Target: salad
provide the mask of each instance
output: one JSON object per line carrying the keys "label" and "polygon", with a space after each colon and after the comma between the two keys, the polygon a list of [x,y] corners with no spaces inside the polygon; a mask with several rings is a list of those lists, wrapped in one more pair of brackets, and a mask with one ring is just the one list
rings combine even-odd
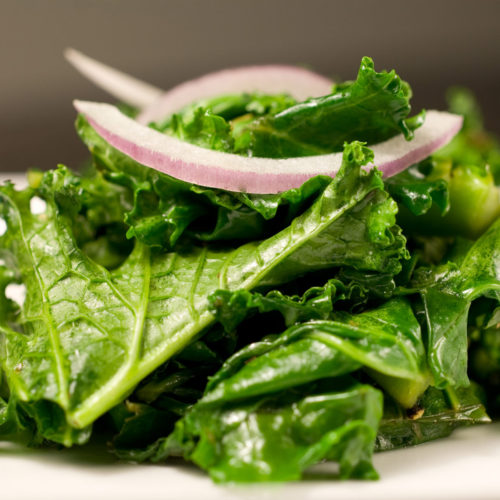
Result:
{"label": "salad", "polygon": [[[394,72],[376,72],[372,59],[363,57],[356,80],[336,83],[305,69],[282,66],[240,68],[208,75],[166,93],[73,51],[68,56],[78,68],[120,100],[118,105],[76,101],[78,133],[92,157],[82,174],[61,165],[49,172],[29,171],[27,188],[19,191],[11,182],[0,186],[0,441],[16,441],[31,446],[82,446],[96,435],[105,437],[111,451],[124,460],[162,462],[179,456],[207,471],[215,482],[289,481],[302,478],[311,466],[323,461],[337,462],[339,478],[376,479],[372,454],[446,437],[457,427],[490,422],[500,411],[500,144],[484,127],[476,101],[467,89],[449,90],[449,112],[426,111],[411,116],[411,87]],[[23,288],[22,301],[11,292]]]}

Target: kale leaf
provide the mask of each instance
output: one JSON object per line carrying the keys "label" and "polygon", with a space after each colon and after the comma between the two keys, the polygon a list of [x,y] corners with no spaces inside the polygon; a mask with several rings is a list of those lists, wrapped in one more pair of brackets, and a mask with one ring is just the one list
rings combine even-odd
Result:
{"label": "kale leaf", "polygon": [[378,477],[371,463],[371,457],[378,424],[382,411],[382,397],[379,391],[368,385],[362,385],[351,379],[341,379],[304,387],[302,391],[286,391],[278,396],[257,399],[239,404],[230,404],[215,408],[195,405],[176,425],[174,432],[167,438],[160,440],[145,450],[122,452],[122,457],[140,461],[148,459],[157,462],[171,456],[182,456],[208,471],[216,482],[280,481],[300,479],[309,467],[323,460],[338,461],[340,478],[374,479]]}
{"label": "kale leaf", "polygon": [[419,402],[418,406],[409,412],[387,397],[384,401],[384,414],[381,421],[376,441],[376,451],[382,451],[412,446],[440,438],[449,436],[453,430],[459,427],[491,422],[481,401],[476,393],[477,386],[455,390],[440,390],[433,387],[429,387]]}
{"label": "kale leaf", "polygon": [[323,154],[341,150],[345,141],[360,140],[372,144],[385,140],[399,133],[403,133],[409,140],[412,136],[412,131],[420,122],[414,119],[406,120],[410,110],[411,89],[408,84],[400,79],[394,71],[376,73],[371,58],[363,57],[356,81],[335,85],[332,94],[323,97],[313,98],[284,110],[279,113],[251,121],[246,127],[242,127],[235,139],[235,152],[256,156],[282,158]]}
{"label": "kale leaf", "polygon": [[[120,266],[110,271],[97,264],[78,247],[73,234],[73,218],[80,208],[78,195],[81,191],[64,182],[65,169],[49,172],[42,189],[17,192],[9,185],[1,187],[1,214],[8,227],[0,243],[14,258],[27,291],[20,323],[21,331],[15,331],[6,325],[2,326],[2,363],[11,391],[12,401],[17,399],[45,437],[69,445],[86,439],[93,421],[125,398],[141,380],[203,333],[215,320],[210,308],[209,296],[218,289],[251,289],[267,282],[282,283],[313,270],[328,269],[345,263],[367,270],[400,269],[399,259],[405,256],[404,242],[394,225],[394,214],[379,174],[375,169],[365,173],[361,167],[371,160],[371,152],[358,143],[346,146],[343,168],[314,204],[287,227],[267,240],[247,244],[235,249],[192,245],[170,253],[158,252],[137,241],[132,252]],[[309,252],[308,247],[319,248],[329,242],[329,246],[315,262],[295,262],[295,255]],[[46,211],[40,214],[31,212],[30,203],[35,194],[45,197]],[[344,256],[345,247],[360,248]],[[63,185],[66,189],[47,189],[51,182],[54,187]],[[291,264],[293,273],[283,271]],[[343,231],[348,224],[353,226],[350,231]],[[106,364],[100,361],[106,352]]]}
{"label": "kale leaf", "polygon": [[77,121],[77,131],[91,152],[95,165],[109,183],[127,191],[127,197],[122,205],[122,219],[128,227],[127,237],[136,238],[148,246],[172,249],[184,235],[202,241],[227,241],[237,243],[268,237],[289,225],[292,219],[307,209],[331,181],[330,177],[318,176],[310,179],[301,186],[276,195],[261,195],[229,192],[186,183],[141,165],[112,147],[97,134],[84,118],[80,116]]}
{"label": "kale leaf", "polygon": [[434,377],[434,384],[442,389],[449,384],[453,386],[467,386],[469,382],[467,374],[467,328],[469,309],[472,301],[482,296],[488,297],[498,301],[500,297],[500,218],[473,244],[465,248],[462,255],[455,255],[455,261],[434,270],[422,269],[416,274],[413,285],[420,294],[423,302],[423,313],[427,326],[427,353],[429,365]]}

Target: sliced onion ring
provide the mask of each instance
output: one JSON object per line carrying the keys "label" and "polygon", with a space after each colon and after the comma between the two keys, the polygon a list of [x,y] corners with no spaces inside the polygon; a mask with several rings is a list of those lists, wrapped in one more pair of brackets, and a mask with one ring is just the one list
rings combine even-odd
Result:
{"label": "sliced onion ring", "polygon": [[[74,101],[75,108],[82,113],[100,136],[112,146],[142,164],[184,181],[204,186],[242,192],[265,194],[276,193],[301,186],[307,179],[317,175],[335,176],[341,164],[342,153],[285,159],[252,158],[205,149],[166,135],[140,124],[124,115],[115,107],[109,104],[79,101]],[[425,123],[415,131],[414,139],[408,143],[401,134],[384,142],[371,146],[375,156],[375,163],[386,177],[394,175],[426,157],[449,142],[462,126],[463,117],[445,112],[428,111]]]}
{"label": "sliced onion ring", "polygon": [[141,123],[148,123],[165,117],[196,101],[232,93],[259,92],[270,94],[286,93],[300,101],[313,96],[318,96],[331,93],[332,81],[314,72],[294,66],[280,65],[248,66],[214,72],[176,86],[167,92],[96,60],[72,48],[67,48],[64,53],[67,60],[82,74],[99,87],[118,99],[142,110],[137,119]]}
{"label": "sliced onion ring", "polygon": [[161,120],[190,104],[200,100],[230,94],[258,92],[269,94],[287,93],[299,101],[312,97],[330,94],[333,82],[325,77],[303,68],[284,65],[265,65],[263,66],[248,66],[223,70],[207,74],[199,78],[185,82],[171,89],[145,109],[137,116],[137,121],[144,124]]}
{"label": "sliced onion ring", "polygon": [[66,59],[81,73],[99,87],[106,91],[113,96],[123,102],[141,109],[149,106],[159,98],[165,92],[160,89],[118,70],[104,64],[72,48],[67,48],[64,52]]}

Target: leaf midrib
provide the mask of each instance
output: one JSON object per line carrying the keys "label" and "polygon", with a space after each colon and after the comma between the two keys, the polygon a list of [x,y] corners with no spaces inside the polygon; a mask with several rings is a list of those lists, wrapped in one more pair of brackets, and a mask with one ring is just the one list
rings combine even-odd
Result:
{"label": "leaf midrib", "polygon": [[[80,404],[68,417],[72,424],[79,428],[90,424],[93,419],[89,414],[96,416],[105,408],[109,409],[113,404],[116,398],[122,399],[123,391],[123,381],[130,380],[132,384],[126,384],[126,387],[136,384],[132,382],[138,377],[133,375],[140,372],[137,368],[145,328],[145,324],[148,307],[151,282],[151,252],[148,246],[137,242],[141,254],[140,261],[144,264],[141,293],[138,310],[129,305],[134,317],[134,325],[131,345],[127,360],[111,378],[98,390]],[[117,286],[113,285],[112,289],[121,297],[123,295]],[[141,372],[140,378],[136,383],[144,376]],[[128,307],[128,301],[124,304]]]}
{"label": "leaf midrib", "polygon": [[[267,262],[265,269],[262,269],[240,284],[241,288],[250,289],[261,281],[265,275],[288,257],[295,252],[306,243],[324,231],[326,227],[330,226],[342,215],[362,200],[372,191],[377,187],[373,185],[366,189],[356,193],[356,196],[351,197],[349,202],[338,207],[335,211],[334,215],[326,219],[324,216],[319,215],[323,219],[321,223],[317,225],[315,230],[311,232],[307,232],[304,237],[297,239],[297,242],[287,246],[287,251],[276,254],[275,258]],[[239,250],[237,250],[228,258],[229,263],[224,265],[221,271],[221,277],[220,282],[223,288],[230,290],[228,274],[230,263],[234,258]],[[293,235],[293,226],[297,224],[297,219],[294,219],[289,227],[283,231],[291,230],[290,239]],[[257,259],[260,259],[260,252],[256,246],[258,252]]]}
{"label": "leaf midrib", "polygon": [[[60,406],[66,410],[69,406],[69,397],[67,380],[65,374],[64,367],[64,363],[56,327],[50,309],[50,301],[44,286],[43,285],[43,280],[41,276],[30,246],[26,237],[26,233],[21,215],[17,206],[9,196],[4,193],[3,194],[13,209],[17,219],[22,241],[32,265],[42,300],[42,305],[43,315],[46,321],[53,356],[56,366],[57,379],[59,390]],[[57,233],[58,244],[62,247],[58,234]]]}

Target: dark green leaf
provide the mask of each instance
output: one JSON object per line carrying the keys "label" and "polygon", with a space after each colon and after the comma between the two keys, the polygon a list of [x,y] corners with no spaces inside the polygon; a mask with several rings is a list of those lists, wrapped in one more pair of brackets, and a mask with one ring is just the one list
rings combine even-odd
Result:
{"label": "dark green leaf", "polygon": [[234,292],[219,290],[209,298],[217,320],[222,324],[227,331],[232,331],[251,313],[256,312],[263,313],[273,311],[281,312],[287,326],[312,319],[327,319],[333,308],[333,301],[339,288],[342,294],[344,288],[343,284],[336,280],[331,280],[323,287],[314,287],[308,290],[302,297],[296,296],[287,296],[275,289],[265,295],[255,292],[241,290]]}
{"label": "dark green leaf", "polygon": [[336,384],[309,390],[309,396],[287,392],[277,398],[263,399],[246,404],[207,409],[195,406],[176,426],[174,433],[167,439],[161,440],[146,451],[127,453],[126,457],[141,460],[149,459],[155,462],[163,460],[169,456],[182,455],[208,471],[213,479],[218,482],[282,481],[299,479],[309,467],[323,460],[338,461],[341,478],[354,478],[375,479],[377,475],[371,464],[371,455],[377,427],[382,411],[381,394],[371,386],[352,383]]}
{"label": "dark green leaf", "polygon": [[363,366],[369,369],[372,376],[391,394],[407,407],[412,407],[431,379],[428,375],[420,329],[409,305],[404,299],[393,299],[377,309],[357,315],[338,313],[334,315],[335,321],[314,321],[292,327],[276,338],[269,338],[259,343],[249,345],[230,358],[208,384],[206,394],[198,404],[212,404],[266,394],[319,379],[351,372]]}
{"label": "dark green leaf", "polygon": [[233,149],[233,139],[231,133],[230,127],[226,120],[206,109],[199,107],[189,119],[177,114],[171,118],[169,133],[180,139],[204,148],[225,152],[231,152]]}
{"label": "dark green leaf", "polygon": [[500,306],[494,307],[499,302],[488,300],[477,301],[479,307],[474,307],[473,315],[474,321],[469,330],[470,351],[469,349],[470,365],[469,369],[471,378],[480,384],[484,388],[488,412],[497,418],[500,413]]}
{"label": "dark green leaf", "polygon": [[387,188],[392,197],[399,203],[406,207],[414,215],[418,216],[427,213],[434,203],[443,215],[449,208],[449,196],[446,180],[439,178],[433,178],[425,175],[421,170],[421,165],[417,164],[392,177],[388,178],[385,182]]}
{"label": "dark green leaf", "polygon": [[401,80],[394,71],[377,73],[370,58],[363,57],[356,81],[335,86],[331,95],[311,99],[291,107],[272,116],[253,121],[243,128],[235,142],[236,152],[256,156],[282,158],[322,154],[335,151],[341,151],[344,143],[356,140],[364,141],[370,144],[378,143],[402,132],[408,139],[412,137],[411,127],[416,127],[417,123],[405,121],[410,111],[409,100],[412,94],[409,85]]}
{"label": "dark green leaf", "polygon": [[447,392],[430,387],[424,394],[417,407],[410,412],[389,400],[384,401],[384,414],[380,424],[376,442],[376,451],[382,451],[411,446],[448,436],[458,427],[490,422],[483,405],[476,395],[473,387],[460,389],[452,395],[453,402]]}
{"label": "dark green leaf", "polygon": [[[207,297],[218,289],[251,289],[261,284],[276,268],[308,247],[314,248],[326,232],[333,243],[339,235],[329,229],[362,205],[367,220],[354,232],[365,250],[382,256],[368,259],[361,252],[348,258],[362,267],[398,266],[402,245],[392,237],[393,214],[390,218],[377,204],[372,212],[368,202],[380,193],[386,204],[379,173],[374,170],[366,173],[359,166],[369,161],[369,151],[357,143],[346,148],[344,167],[318,201],[287,228],[265,241],[227,249],[190,246],[175,253],[157,253],[139,242],[125,262],[111,273],[84,255],[76,244],[72,232],[72,216],[78,212],[78,196],[71,188],[52,191],[45,189],[47,207],[45,213],[35,214],[29,209],[33,191],[16,192],[10,185],[1,189],[1,210],[9,228],[0,243],[16,257],[22,279],[27,288],[20,333],[7,328],[2,329],[2,340],[6,354],[2,361],[11,391],[31,409],[33,418],[42,423],[42,414],[51,414],[55,420],[47,429],[47,437],[67,444],[72,435],[61,427],[61,416],[65,416],[68,427],[83,428],[126,397],[140,381],[192,341],[214,322]],[[330,268],[338,262],[325,254],[321,263],[316,263],[314,269]],[[51,181],[58,187],[65,172],[61,170],[50,174]],[[271,280],[279,283],[292,278],[278,273]],[[295,275],[307,273],[307,265],[295,270]],[[106,363],[101,362],[105,352]]]}
{"label": "dark green leaf", "polygon": [[451,263],[434,271],[420,271],[414,281],[414,285],[420,292],[424,306],[428,332],[427,345],[429,365],[434,377],[434,382],[437,387],[444,388],[448,384],[455,386],[464,386],[468,385],[467,368],[467,319],[471,301],[483,295],[499,300],[500,294],[500,219],[471,246],[465,248],[466,254],[458,258],[459,265]]}

